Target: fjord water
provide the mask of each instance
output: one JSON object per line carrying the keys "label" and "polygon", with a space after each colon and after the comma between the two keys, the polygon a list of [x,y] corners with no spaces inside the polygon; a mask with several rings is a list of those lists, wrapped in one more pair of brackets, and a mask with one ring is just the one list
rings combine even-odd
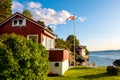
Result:
{"label": "fjord water", "polygon": [[89,62],[91,63],[95,62],[97,66],[105,66],[114,65],[112,64],[113,62],[114,61],[117,59],[120,59],[120,50],[109,50],[107,51],[94,51],[90,52],[90,57]]}

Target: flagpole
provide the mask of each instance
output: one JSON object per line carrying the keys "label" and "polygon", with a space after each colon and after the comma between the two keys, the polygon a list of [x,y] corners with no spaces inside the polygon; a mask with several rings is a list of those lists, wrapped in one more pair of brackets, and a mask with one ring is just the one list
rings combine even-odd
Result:
{"label": "flagpole", "polygon": [[75,18],[74,21],[74,27],[73,25],[74,29],[74,67],[75,65]]}
{"label": "flagpole", "polygon": [[75,67],[75,16],[73,15],[66,19],[67,20],[73,20],[74,22],[73,21],[74,33],[74,40],[73,44],[74,50],[73,48],[74,52],[73,50],[74,60],[74,64],[73,64]]}

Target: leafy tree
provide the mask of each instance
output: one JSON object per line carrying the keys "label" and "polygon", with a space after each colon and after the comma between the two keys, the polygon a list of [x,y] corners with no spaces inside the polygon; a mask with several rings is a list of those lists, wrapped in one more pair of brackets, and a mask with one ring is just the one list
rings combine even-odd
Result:
{"label": "leafy tree", "polygon": [[12,1],[10,0],[0,0],[0,22],[4,20],[9,17],[12,13],[11,9],[12,3]]}
{"label": "leafy tree", "polygon": [[52,28],[50,26],[46,27],[52,32],[53,32]]}
{"label": "leafy tree", "polygon": [[70,45],[69,43],[64,41],[63,39],[57,38],[55,41],[56,44],[55,47],[56,48],[68,49],[69,51],[70,47],[69,49]]}
{"label": "leafy tree", "polygon": [[37,22],[41,25],[45,27],[45,23],[42,21],[38,20]]}
{"label": "leafy tree", "polygon": [[[74,48],[73,50],[74,44],[74,35],[69,35],[67,39],[66,40],[65,42],[63,39],[58,38],[55,40],[56,44],[55,47],[57,48],[61,48],[71,50],[73,53]],[[78,46],[79,45],[79,41],[76,37],[75,35],[75,45]]]}
{"label": "leafy tree", "polygon": [[75,37],[77,36],[71,35],[69,35],[66,40],[66,42],[70,43],[70,49],[73,53],[74,47],[74,37],[75,39],[75,46],[76,46],[80,45],[79,40]]}
{"label": "leafy tree", "polygon": [[31,41],[33,40],[25,40],[27,39],[21,36],[18,36],[14,34],[10,34],[10,35],[5,34],[0,37],[0,79],[3,80],[44,80],[47,75],[49,67],[48,69],[48,54],[44,47],[40,44],[33,42]]}
{"label": "leafy tree", "polygon": [[22,14],[27,17],[28,17],[32,19],[33,18],[32,14],[29,10],[25,9],[27,10],[24,10]]}

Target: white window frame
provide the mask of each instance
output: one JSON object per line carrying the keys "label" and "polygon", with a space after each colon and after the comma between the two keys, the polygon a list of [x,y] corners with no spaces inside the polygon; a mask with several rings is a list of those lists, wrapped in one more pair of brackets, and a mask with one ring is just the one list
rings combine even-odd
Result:
{"label": "white window frame", "polygon": [[[13,19],[12,21],[12,25],[13,27],[20,26],[25,26],[26,24],[26,19],[18,18],[17,19]],[[14,21],[17,21],[17,24],[15,26]],[[22,20],[22,24],[20,24],[20,22],[18,21]]]}
{"label": "white window frame", "polygon": [[38,37],[37,38],[37,43],[38,41],[39,37],[38,39],[39,35],[37,34],[29,34],[31,35],[27,35],[27,40],[29,40],[29,37],[34,36]]}

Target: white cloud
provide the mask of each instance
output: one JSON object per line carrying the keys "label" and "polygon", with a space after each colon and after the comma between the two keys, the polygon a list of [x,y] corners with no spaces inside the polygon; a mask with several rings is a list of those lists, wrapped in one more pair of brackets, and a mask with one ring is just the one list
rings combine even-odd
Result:
{"label": "white cloud", "polygon": [[[43,12],[45,13],[40,17],[41,20],[45,20],[45,23],[48,24],[56,24],[54,25],[61,24],[65,24],[66,22],[65,21],[68,17],[69,15],[70,17],[70,13],[64,10],[63,10],[59,12],[57,12],[52,9],[45,9],[47,10]],[[47,13],[47,14],[46,15],[46,13]]]}
{"label": "white cloud", "polygon": [[[58,12],[53,9],[48,8],[44,8],[40,7],[39,9],[37,8],[32,9],[34,8],[30,8],[31,12],[32,11],[34,19],[36,20],[40,20],[45,22],[46,25],[52,24],[56,25],[60,24],[64,24],[67,22],[65,20],[71,15],[68,11],[64,10]],[[35,4],[35,3],[34,2],[34,4]]]}
{"label": "white cloud", "polygon": [[12,10],[13,14],[15,12],[22,12],[24,8],[24,7],[21,3],[14,1],[12,3]]}
{"label": "white cloud", "polygon": [[30,2],[28,3],[28,7],[33,8],[40,8],[41,6],[41,4],[40,3]]}
{"label": "white cloud", "polygon": [[84,17],[80,17],[82,16],[78,17],[78,18],[80,22],[83,22],[88,18]]}

